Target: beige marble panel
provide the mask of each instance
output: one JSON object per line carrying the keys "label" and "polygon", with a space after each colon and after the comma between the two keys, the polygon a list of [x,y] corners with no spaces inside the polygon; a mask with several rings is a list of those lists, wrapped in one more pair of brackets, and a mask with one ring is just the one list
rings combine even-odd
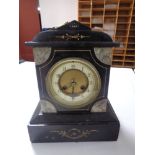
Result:
{"label": "beige marble panel", "polygon": [[57,111],[54,105],[50,102],[46,100],[40,100],[39,103],[41,106],[41,112],[46,113],[56,113]]}
{"label": "beige marble panel", "polygon": [[100,61],[105,64],[110,65],[112,64],[112,48],[94,48],[95,54],[96,56],[99,60]]}
{"label": "beige marble panel", "polygon": [[108,100],[106,99],[102,99],[98,101],[93,105],[93,106],[91,110],[92,114],[94,112],[106,112],[107,106],[107,104]]}
{"label": "beige marble panel", "polygon": [[51,48],[49,47],[34,47],[33,50],[34,60],[37,66],[38,65],[43,64],[45,61],[46,63],[46,61],[49,57],[51,53]]}

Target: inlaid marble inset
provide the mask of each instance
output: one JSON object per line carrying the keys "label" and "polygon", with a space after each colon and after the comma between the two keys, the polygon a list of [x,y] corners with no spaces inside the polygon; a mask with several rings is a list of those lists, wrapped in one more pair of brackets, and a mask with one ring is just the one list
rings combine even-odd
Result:
{"label": "inlaid marble inset", "polygon": [[113,64],[112,63],[112,48],[94,48],[95,54],[98,59],[103,63],[109,65]]}
{"label": "inlaid marble inset", "polygon": [[36,64],[36,65],[40,65],[44,63],[45,61],[46,63],[46,61],[49,57],[51,53],[51,48],[49,47],[37,47],[33,48],[33,50],[34,60]]}

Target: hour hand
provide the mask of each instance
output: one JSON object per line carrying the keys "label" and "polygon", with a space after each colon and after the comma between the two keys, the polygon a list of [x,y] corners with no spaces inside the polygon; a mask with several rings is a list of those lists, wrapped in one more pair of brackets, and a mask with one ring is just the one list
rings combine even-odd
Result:
{"label": "hour hand", "polygon": [[69,84],[62,86],[62,90],[65,90],[71,87],[72,87],[72,83],[69,83]]}
{"label": "hour hand", "polygon": [[72,85],[72,96],[74,93],[74,85]]}
{"label": "hour hand", "polygon": [[69,83],[61,87],[63,88],[60,89],[65,90],[69,88],[72,87],[72,83],[73,82]]}

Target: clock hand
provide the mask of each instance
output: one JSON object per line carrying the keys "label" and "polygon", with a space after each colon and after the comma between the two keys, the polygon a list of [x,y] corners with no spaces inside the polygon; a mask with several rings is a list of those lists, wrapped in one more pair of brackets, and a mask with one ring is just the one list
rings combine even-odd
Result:
{"label": "clock hand", "polygon": [[76,87],[74,87],[76,84],[75,80],[73,79],[71,83],[72,87],[72,96],[74,93],[74,88]]}
{"label": "clock hand", "polygon": [[68,89],[69,88],[72,87],[72,83],[70,83],[66,85]]}
{"label": "clock hand", "polygon": [[61,89],[65,90],[71,87],[72,87],[72,82],[71,82],[67,84],[61,87],[63,88]]}
{"label": "clock hand", "polygon": [[76,85],[77,84],[74,80],[73,78],[73,80],[65,86],[68,88],[72,87],[72,85]]}
{"label": "clock hand", "polygon": [[72,85],[72,96],[74,93],[74,85]]}

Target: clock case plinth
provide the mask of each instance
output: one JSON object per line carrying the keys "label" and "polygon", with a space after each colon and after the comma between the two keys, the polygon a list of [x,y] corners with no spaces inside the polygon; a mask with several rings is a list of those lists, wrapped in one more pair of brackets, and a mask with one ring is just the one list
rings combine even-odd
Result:
{"label": "clock case plinth", "polygon": [[[47,105],[46,107],[44,102],[40,102],[37,107],[28,126],[29,135],[32,142],[44,142],[79,141],[103,141],[101,140],[110,141],[117,140],[118,135],[119,131],[119,121],[110,103],[107,98],[108,94],[108,90],[110,69],[110,65],[111,61],[110,58],[109,49],[119,46],[119,43],[113,42],[110,36],[102,32],[98,32],[92,31],[87,27],[83,25],[76,21],[73,21],[60,27],[48,29],[39,33],[34,37],[32,41],[26,43],[26,45],[33,47],[35,63],[36,63],[36,71],[37,75],[39,92],[40,96],[40,100],[45,100]],[[85,59],[94,65],[98,71],[101,77],[102,87],[100,92],[96,100],[90,104],[84,107],[77,109],[68,109],[59,105],[55,101],[50,98],[46,90],[45,79],[50,68],[57,62],[62,59],[67,58],[74,58],[72,57]],[[107,99],[107,104],[106,111],[90,112],[94,104],[99,100],[103,99]],[[102,52],[98,54],[104,53],[102,56],[103,60],[98,59],[95,53],[95,48],[99,48]],[[53,104],[53,107],[48,107]],[[104,49],[108,49],[105,52]]]}
{"label": "clock case plinth", "polygon": [[91,141],[113,141],[117,140],[119,132],[119,129],[120,125],[117,117],[111,105],[108,100],[107,109],[107,111],[102,113],[84,113],[80,114],[76,113],[64,114],[42,114],[41,112],[40,105],[39,103],[37,107],[28,126],[28,129],[30,137],[31,142],[35,143],[50,142],[70,142]]}

